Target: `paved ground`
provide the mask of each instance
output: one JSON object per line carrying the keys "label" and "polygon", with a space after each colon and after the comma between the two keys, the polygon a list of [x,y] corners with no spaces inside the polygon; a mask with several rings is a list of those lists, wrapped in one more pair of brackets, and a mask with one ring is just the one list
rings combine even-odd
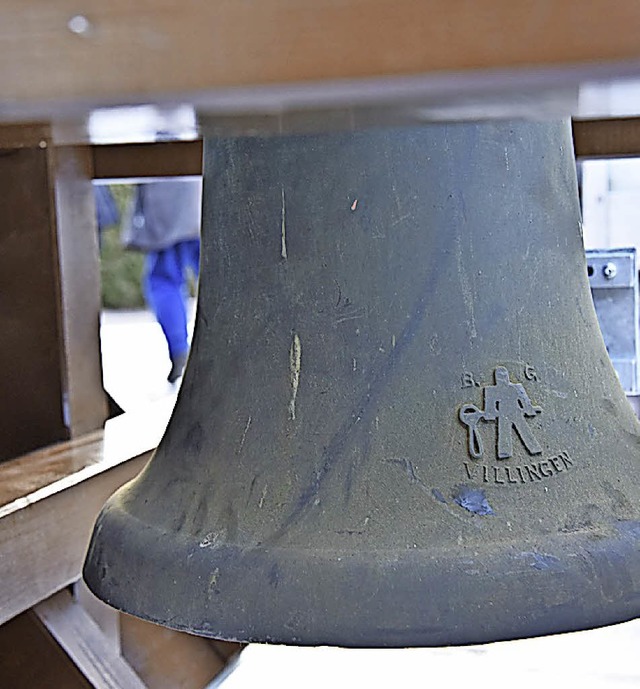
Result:
{"label": "paved ground", "polygon": [[[103,311],[101,319],[101,343],[103,368],[104,387],[125,411],[130,411],[165,397],[175,397],[179,386],[169,384],[166,379],[170,369],[167,347],[161,330],[151,312],[144,310],[135,311]],[[190,320],[191,329],[196,307],[192,301],[189,306]]]}
{"label": "paved ground", "polygon": [[[309,689],[350,686],[370,689],[446,687],[466,689],[594,689],[640,687],[640,620],[602,630],[464,648],[389,650],[354,650],[323,648],[304,648],[251,645],[241,655],[237,666],[222,682],[223,689],[252,689],[257,686],[284,689]],[[163,398],[175,397],[178,388],[166,382],[169,362],[162,334],[152,315],[144,311],[131,312],[104,312],[102,320],[102,346],[105,386],[120,405],[128,411]]]}

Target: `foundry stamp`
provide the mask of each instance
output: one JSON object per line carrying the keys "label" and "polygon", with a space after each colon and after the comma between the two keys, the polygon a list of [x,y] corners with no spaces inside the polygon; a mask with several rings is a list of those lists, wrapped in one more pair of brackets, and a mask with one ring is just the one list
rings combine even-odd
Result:
{"label": "foundry stamp", "polygon": [[520,466],[495,465],[491,466],[474,462],[464,462],[466,478],[476,483],[490,483],[499,485],[533,483],[569,470],[573,465],[573,459],[565,450],[554,456]]}
{"label": "foundry stamp", "polygon": [[484,400],[484,409],[480,409],[472,404],[464,404],[459,411],[459,419],[467,427],[469,455],[474,459],[481,459],[485,453],[479,426],[481,422],[495,422],[497,426],[497,456],[499,460],[510,458],[513,453],[513,435],[517,435],[528,452],[532,455],[540,454],[542,449],[528,424],[527,417],[533,417],[542,412],[541,406],[534,406],[522,384],[511,382],[506,368],[498,365],[494,372],[495,385],[486,385],[483,390]]}

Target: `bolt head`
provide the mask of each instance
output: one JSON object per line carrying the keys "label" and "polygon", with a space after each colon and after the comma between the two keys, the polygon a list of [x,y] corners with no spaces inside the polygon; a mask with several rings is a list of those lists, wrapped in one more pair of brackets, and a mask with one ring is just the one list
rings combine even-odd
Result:
{"label": "bolt head", "polygon": [[609,261],[603,268],[603,273],[606,279],[612,280],[617,274],[617,268],[615,264]]}

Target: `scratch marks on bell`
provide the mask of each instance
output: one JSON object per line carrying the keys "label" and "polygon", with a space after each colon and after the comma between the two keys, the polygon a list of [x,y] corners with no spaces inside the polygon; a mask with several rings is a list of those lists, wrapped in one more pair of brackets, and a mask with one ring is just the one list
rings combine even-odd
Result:
{"label": "scratch marks on bell", "polygon": [[391,224],[392,228],[399,224],[411,218],[412,217],[411,213],[405,213],[396,218]]}
{"label": "scratch marks on bell", "polygon": [[220,541],[221,535],[219,532],[208,532],[205,536],[199,543],[199,548],[215,548],[219,541]]}
{"label": "scratch marks on bell", "polygon": [[435,488],[433,488],[431,492],[433,497],[439,502],[444,503],[442,504],[447,504],[447,501],[443,494],[439,489]]}
{"label": "scratch marks on bell", "polygon": [[245,443],[247,434],[253,418],[249,416],[244,429],[236,454],[239,455],[241,453]]}
{"label": "scratch marks on bell", "polygon": [[440,259],[434,256],[427,269],[422,288],[418,293],[418,297],[410,307],[405,327],[397,337],[396,347],[375,362],[368,374],[368,384],[359,397],[355,399],[351,412],[342,415],[342,420],[321,450],[320,460],[316,471],[309,475],[289,513],[282,521],[280,528],[272,534],[272,541],[282,538],[291,527],[310,513],[321,490],[324,483],[337,467],[343,465],[351,455],[351,450],[363,441],[363,435],[371,426],[383,391],[386,387],[391,376],[398,367],[407,349],[415,340],[424,323],[430,301],[428,296],[432,290],[434,275],[440,267]]}
{"label": "scratch marks on bell", "polygon": [[289,404],[289,416],[291,420],[296,420],[296,402],[300,380],[301,362],[301,342],[297,333],[294,333],[289,354],[289,367],[291,391],[291,396]]}
{"label": "scratch marks on bell", "polygon": [[339,535],[347,535],[351,536],[354,535],[362,535],[366,532],[368,525],[370,521],[370,516],[366,516],[362,525],[360,528],[346,529],[342,529],[335,531]]}
{"label": "scratch marks on bell", "polygon": [[283,186],[281,189],[281,258],[285,260],[288,258],[287,250],[286,229],[286,217],[285,194]]}
{"label": "scratch marks on bell", "polygon": [[526,551],[514,556],[518,558],[525,560],[530,567],[540,571],[553,570],[557,570],[561,568],[561,560],[555,556],[543,553],[532,551]]}
{"label": "scratch marks on bell", "polygon": [[411,213],[404,213],[402,207],[399,194],[395,182],[392,185],[392,190],[395,202],[396,210],[396,218],[392,225],[392,227],[411,217]]}
{"label": "scratch marks on bell", "polygon": [[428,492],[428,488],[420,478],[417,473],[416,468],[413,462],[406,458],[391,458],[386,461],[403,469],[410,483],[417,485],[422,489]]}
{"label": "scratch marks on bell", "polygon": [[469,276],[466,269],[463,257],[462,236],[460,231],[456,236],[456,249],[457,271],[459,276],[462,295],[468,316],[470,329],[470,337],[473,339],[477,337],[474,303],[474,293]]}
{"label": "scratch marks on bell", "polygon": [[217,566],[212,573],[209,582],[208,591],[209,597],[212,594],[218,594],[221,592],[218,588],[218,583],[219,579],[220,571]]}
{"label": "scratch marks on bell", "polygon": [[336,325],[347,321],[356,320],[366,317],[368,312],[366,307],[358,307],[346,313],[339,317],[335,321]]}

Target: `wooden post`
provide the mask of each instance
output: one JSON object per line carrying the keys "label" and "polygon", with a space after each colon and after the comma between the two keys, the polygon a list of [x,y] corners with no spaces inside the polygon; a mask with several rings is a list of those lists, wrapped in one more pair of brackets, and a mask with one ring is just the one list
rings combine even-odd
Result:
{"label": "wooden post", "polygon": [[77,150],[54,150],[48,125],[24,125],[0,127],[0,317],[4,326],[0,330],[0,418],[3,422],[0,437],[0,461],[99,427],[105,419],[105,406],[100,374],[97,289],[98,265],[93,198],[90,193],[90,153]]}
{"label": "wooden post", "polygon": [[65,387],[65,400],[68,410],[68,424],[70,436],[75,437],[101,427],[106,417],[106,401],[102,385],[102,372],[99,341],[100,279],[98,237],[95,201],[92,186],[93,158],[89,146],[56,147],[53,152],[55,201],[63,318]]}
{"label": "wooden post", "polygon": [[112,646],[101,630],[80,604],[74,601],[68,591],[62,591],[35,607],[34,611],[51,635],[59,644],[94,689],[147,689],[147,686],[131,667]]}
{"label": "wooden post", "polygon": [[25,687],[39,687],[43,689],[93,689],[91,685],[38,618],[34,611],[30,610],[23,613],[8,623],[0,627],[0,675],[3,687],[13,687],[17,689]]}
{"label": "wooden post", "polygon": [[69,434],[63,411],[63,345],[60,282],[50,166],[51,131],[45,125],[0,128],[0,296],[0,313],[3,325],[0,331],[0,415],[3,430],[0,436],[0,461],[41,446],[68,438]]}

